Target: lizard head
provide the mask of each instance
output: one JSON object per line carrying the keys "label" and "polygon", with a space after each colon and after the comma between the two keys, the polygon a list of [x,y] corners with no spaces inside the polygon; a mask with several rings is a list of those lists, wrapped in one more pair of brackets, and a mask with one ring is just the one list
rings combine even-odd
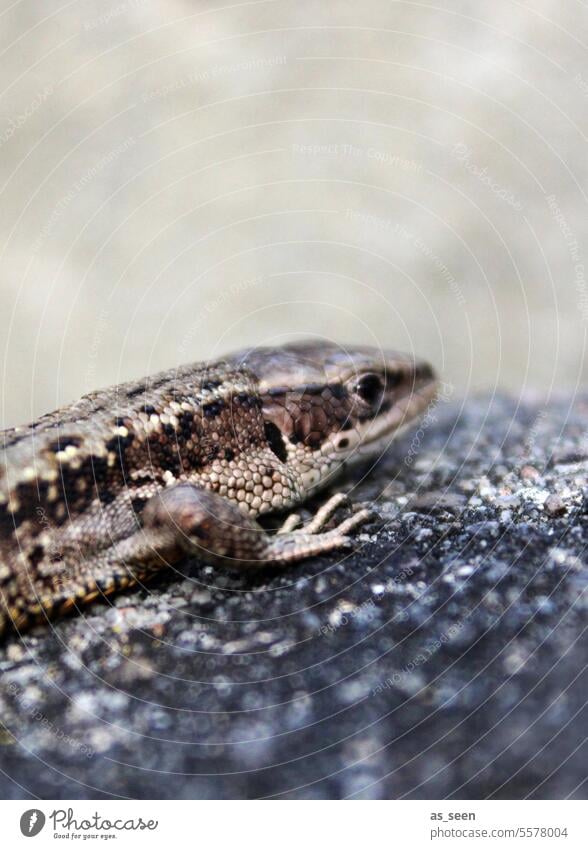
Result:
{"label": "lizard head", "polygon": [[238,354],[234,359],[252,371],[258,379],[267,438],[271,447],[280,459],[300,471],[303,487],[308,490],[324,484],[331,475],[355,460],[381,453],[392,439],[421,415],[436,398],[437,380],[431,365],[408,355],[369,347],[344,348],[335,344],[311,341],[291,344],[278,348],[260,348]]}

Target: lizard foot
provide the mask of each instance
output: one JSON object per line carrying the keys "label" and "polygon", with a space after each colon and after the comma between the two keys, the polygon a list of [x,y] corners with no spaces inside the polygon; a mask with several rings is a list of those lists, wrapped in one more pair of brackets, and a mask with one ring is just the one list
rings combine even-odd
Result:
{"label": "lizard foot", "polygon": [[[348,496],[343,493],[337,493],[327,500],[318,510],[310,522],[300,528],[302,520],[300,515],[296,513],[290,514],[279,529],[276,535],[283,535],[289,533],[313,535],[323,532],[327,524],[335,514],[340,507],[351,505]],[[348,533],[373,518],[372,512],[362,507],[344,522],[337,526],[336,531],[345,526],[343,533]]]}
{"label": "lizard foot", "polygon": [[340,507],[349,504],[349,498],[343,493],[336,493],[321,506],[308,524],[302,527],[298,527],[302,521],[300,515],[295,513],[288,516],[281,528],[279,529],[278,534],[283,534],[292,532],[310,534],[317,534],[321,532]]}

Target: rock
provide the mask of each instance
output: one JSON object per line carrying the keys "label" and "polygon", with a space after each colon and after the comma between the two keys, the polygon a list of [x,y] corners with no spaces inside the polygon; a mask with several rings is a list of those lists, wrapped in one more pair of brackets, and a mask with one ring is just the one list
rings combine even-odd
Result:
{"label": "rock", "polygon": [[[427,463],[403,464],[411,434],[393,445],[368,478],[359,468],[352,498],[377,503],[380,520],[352,552],[252,574],[212,569],[192,560],[113,607],[107,604],[0,646],[1,793],[4,798],[242,798],[276,796],[283,798],[488,798],[584,798],[588,772],[584,744],[588,732],[585,702],[588,688],[586,614],[588,524],[581,508],[588,492],[588,469],[561,459],[581,456],[586,400],[554,402],[533,439],[533,466],[520,464],[529,453],[528,430],[545,407],[495,396],[439,409],[437,423],[423,434],[421,452]],[[548,463],[554,441],[565,454]],[[545,521],[565,513],[566,522]]]}
{"label": "rock", "polygon": [[447,512],[455,514],[461,512],[467,503],[467,499],[462,493],[449,493],[442,491],[433,491],[431,492],[420,493],[410,502],[410,509],[418,513],[428,513],[433,514]]}
{"label": "rock", "polygon": [[566,513],[566,507],[560,496],[556,494],[552,494],[544,501],[544,511],[550,516],[555,517],[560,516]]}

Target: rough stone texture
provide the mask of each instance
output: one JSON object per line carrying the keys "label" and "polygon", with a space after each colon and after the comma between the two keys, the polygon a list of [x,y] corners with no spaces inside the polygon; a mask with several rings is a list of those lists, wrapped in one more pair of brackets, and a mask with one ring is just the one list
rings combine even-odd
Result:
{"label": "rough stone texture", "polygon": [[313,798],[585,798],[588,785],[586,640],[587,438],[585,429],[588,400],[522,403],[495,396],[444,406],[425,430],[396,444],[375,469],[351,490],[355,501],[377,501],[380,519],[359,537],[358,551],[341,560],[324,557],[284,571],[246,575],[223,573],[189,562],[181,576],[92,610],[87,615],[6,643],[0,650],[2,796],[190,798],[280,797]]}

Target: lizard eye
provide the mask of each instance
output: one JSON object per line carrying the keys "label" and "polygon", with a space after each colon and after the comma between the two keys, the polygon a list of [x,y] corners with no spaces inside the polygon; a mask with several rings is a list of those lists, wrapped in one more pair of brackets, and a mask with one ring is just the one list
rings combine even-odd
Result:
{"label": "lizard eye", "polygon": [[361,376],[356,382],[354,388],[354,392],[365,402],[371,405],[378,403],[382,396],[384,389],[384,382],[380,375],[373,373],[369,373]]}

